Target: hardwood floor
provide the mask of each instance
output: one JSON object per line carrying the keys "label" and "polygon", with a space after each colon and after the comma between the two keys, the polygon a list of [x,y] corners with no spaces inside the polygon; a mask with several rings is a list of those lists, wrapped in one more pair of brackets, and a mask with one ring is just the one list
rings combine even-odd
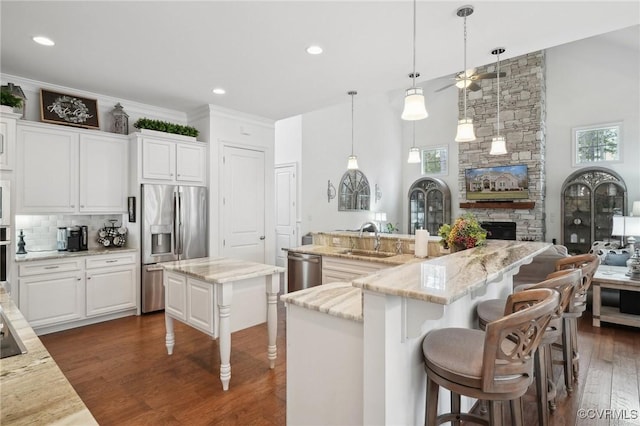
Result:
{"label": "hardwood floor", "polygon": [[[284,307],[280,306],[278,326],[278,359],[274,370],[269,370],[266,355],[266,325],[261,325],[232,334],[232,378],[229,392],[222,391],[219,379],[218,344],[203,334],[176,322],[176,347],[172,356],[167,356],[164,344],[164,318],[162,313],[121,319],[40,337],[42,341],[94,416],[101,425],[212,425],[284,425],[286,421],[286,328]],[[591,327],[591,315],[585,315],[579,323],[580,372],[571,397],[567,397],[563,383],[558,388],[558,408],[551,418],[551,426],[586,425],[615,425],[628,426],[640,424],[640,330],[632,328],[610,325],[599,328]],[[526,426],[538,425],[534,402],[525,402]],[[577,414],[580,409],[589,411],[591,418],[583,419]],[[611,409],[610,415],[596,413],[595,409]]]}

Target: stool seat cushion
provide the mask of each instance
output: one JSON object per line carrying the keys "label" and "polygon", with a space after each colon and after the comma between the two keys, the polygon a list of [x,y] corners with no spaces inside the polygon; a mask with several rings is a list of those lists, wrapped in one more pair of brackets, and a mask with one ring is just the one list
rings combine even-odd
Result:
{"label": "stool seat cushion", "polygon": [[434,330],[427,334],[423,341],[422,347],[425,363],[440,375],[448,380],[459,383],[462,377],[465,385],[480,388],[481,382],[485,333],[479,330],[460,328],[445,328]]}
{"label": "stool seat cushion", "polygon": [[505,308],[506,300],[500,299],[490,299],[479,303],[477,306],[477,314],[480,319],[481,323],[488,323],[503,317]]}

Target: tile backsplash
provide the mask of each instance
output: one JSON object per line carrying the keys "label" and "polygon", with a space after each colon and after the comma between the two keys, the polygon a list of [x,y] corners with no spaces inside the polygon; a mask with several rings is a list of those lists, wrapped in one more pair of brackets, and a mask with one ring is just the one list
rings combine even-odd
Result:
{"label": "tile backsplash", "polygon": [[86,225],[89,229],[88,249],[101,247],[97,241],[98,237],[98,230],[106,226],[110,226],[109,220],[116,220],[117,225],[131,225],[126,223],[124,215],[17,215],[15,219],[16,241],[16,250],[20,229],[24,234],[25,248],[28,252],[57,250],[56,240],[58,227],[62,227]]}

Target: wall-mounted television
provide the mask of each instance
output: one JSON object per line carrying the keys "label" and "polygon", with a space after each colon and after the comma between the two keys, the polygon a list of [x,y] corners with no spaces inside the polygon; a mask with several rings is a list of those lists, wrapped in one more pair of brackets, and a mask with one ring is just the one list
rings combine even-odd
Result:
{"label": "wall-mounted television", "polygon": [[525,199],[529,199],[528,186],[528,169],[526,164],[521,165],[501,166],[482,168],[473,168],[465,170],[465,178],[466,196],[467,200],[489,201]]}

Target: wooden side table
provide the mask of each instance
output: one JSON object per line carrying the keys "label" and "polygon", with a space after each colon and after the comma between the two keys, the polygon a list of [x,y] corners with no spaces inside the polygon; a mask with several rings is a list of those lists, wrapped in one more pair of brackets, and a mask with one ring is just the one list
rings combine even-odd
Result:
{"label": "wooden side table", "polygon": [[614,266],[600,265],[592,281],[593,295],[593,327],[600,327],[600,321],[605,322],[637,327],[640,327],[640,315],[621,313],[618,308],[605,306],[601,306],[601,288],[607,288],[640,292],[640,280],[633,280],[625,275],[628,268],[623,266]]}

